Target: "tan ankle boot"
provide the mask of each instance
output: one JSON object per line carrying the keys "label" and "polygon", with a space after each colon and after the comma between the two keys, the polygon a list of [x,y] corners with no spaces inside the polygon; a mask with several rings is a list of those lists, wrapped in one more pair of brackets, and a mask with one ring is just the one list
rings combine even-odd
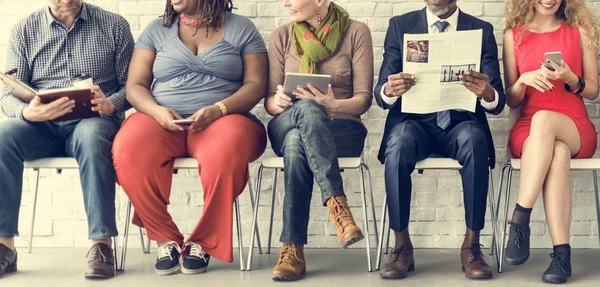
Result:
{"label": "tan ankle boot", "polygon": [[277,265],[273,268],[272,273],[272,279],[275,281],[294,281],[302,278],[306,274],[305,260],[303,252],[303,245],[291,244],[285,243],[281,248],[279,252],[279,257]]}
{"label": "tan ankle boot", "polygon": [[363,239],[364,237],[361,231],[355,222],[352,215],[346,199],[344,196],[336,196],[331,198],[327,201],[327,205],[329,212],[330,219],[334,223],[340,245],[345,248]]}
{"label": "tan ankle boot", "polygon": [[479,239],[480,235],[480,231],[473,231],[467,228],[464,241],[461,248],[461,259],[462,269],[468,279],[490,279],[493,275],[491,268],[484,259]]}

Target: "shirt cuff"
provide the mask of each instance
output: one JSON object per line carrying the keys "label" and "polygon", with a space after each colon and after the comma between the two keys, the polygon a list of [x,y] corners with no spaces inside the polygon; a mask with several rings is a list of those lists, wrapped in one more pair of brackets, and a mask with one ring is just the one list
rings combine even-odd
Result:
{"label": "shirt cuff", "polygon": [[495,89],[495,96],[494,101],[490,102],[486,102],[485,100],[481,99],[480,100],[481,105],[487,110],[489,111],[493,111],[497,108],[499,101],[499,96],[497,91]]}
{"label": "shirt cuff", "polygon": [[382,86],[380,94],[383,101],[390,106],[392,106],[397,102],[398,98],[399,97],[389,97],[384,93],[387,83]]}

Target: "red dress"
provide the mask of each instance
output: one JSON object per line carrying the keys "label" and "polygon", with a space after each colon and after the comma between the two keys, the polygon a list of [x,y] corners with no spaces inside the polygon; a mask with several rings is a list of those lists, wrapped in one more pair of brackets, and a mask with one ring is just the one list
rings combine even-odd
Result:
{"label": "red dress", "polygon": [[[574,158],[591,158],[594,154],[596,149],[597,135],[594,125],[589,119],[585,105],[582,97],[566,91],[563,81],[550,81],[556,89],[543,93],[531,87],[527,87],[520,115],[510,132],[509,142],[508,146],[515,158],[520,158],[523,145],[530,132],[531,119],[535,113],[541,110],[546,110],[561,113],[571,118],[577,127],[580,138],[580,151]],[[536,33],[528,31],[524,34],[515,50],[515,56],[519,73],[520,74],[539,69],[540,63],[544,61],[544,53],[549,52],[561,51],[563,59],[577,76],[582,76],[583,53],[580,43],[579,29],[564,23],[556,31],[544,33]],[[515,42],[520,28],[513,28],[513,35]]]}

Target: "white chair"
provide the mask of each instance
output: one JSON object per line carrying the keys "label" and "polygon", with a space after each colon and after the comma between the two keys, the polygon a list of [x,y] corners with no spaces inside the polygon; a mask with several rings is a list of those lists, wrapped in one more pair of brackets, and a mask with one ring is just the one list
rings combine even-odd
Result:
{"label": "white chair", "polygon": [[[520,171],[521,160],[512,158],[510,150],[507,149],[507,163],[503,166],[500,177],[499,191],[502,192],[503,183],[506,177],[507,185],[506,183],[504,214],[504,227],[502,231],[502,243],[500,251],[500,261],[498,269],[498,272],[502,272],[502,268],[504,256],[505,242],[505,238],[507,229],[508,219],[509,204],[513,171]],[[600,197],[597,179],[597,171],[600,170],[600,158],[595,158],[591,159],[571,159],[570,166],[571,171],[592,171],[595,195],[598,235],[600,242]],[[510,111],[509,122],[509,132],[516,121],[520,113],[520,107]],[[500,203],[500,198],[498,198],[498,206]]]}
{"label": "white chair", "polygon": [[[454,170],[459,171],[462,167],[457,161],[450,158],[442,158],[433,156],[416,163],[416,169],[420,175],[425,170]],[[492,236],[492,243],[490,249],[490,255],[494,254],[494,248],[496,251],[496,260],[499,265],[500,258],[497,251],[499,247],[496,240],[497,234],[497,219],[498,213],[497,206],[495,203],[495,193],[493,185],[493,176],[490,168],[489,173],[489,187],[488,196],[490,203],[490,210],[493,233]],[[386,246],[386,255],[389,248],[389,241],[391,232],[388,231],[389,228],[389,222],[386,226],[387,210],[387,193],[383,202],[383,212],[381,222],[381,234],[377,249],[376,270],[380,269],[381,258],[384,240],[384,234],[387,230]]]}
{"label": "white chair", "polygon": [[[40,169],[52,169],[56,170],[59,174],[65,169],[73,169],[78,170],[79,166],[74,158],[44,158],[32,161],[24,162],[24,167],[33,169],[36,173],[35,189],[34,193],[29,238],[28,249],[28,253],[31,253],[32,247],[33,235],[36,211],[37,198],[39,185],[40,173]],[[118,256],[117,252],[118,242],[118,238],[116,235],[113,239],[113,246],[115,262],[115,267],[118,272]]]}
{"label": "white chair", "polygon": [[[244,266],[243,247],[242,232],[240,214],[239,202],[236,198],[235,205],[236,229],[238,237],[238,246],[240,265],[240,272],[245,270]],[[121,263],[118,271],[124,271],[125,265],[129,231],[132,204],[130,200],[127,207],[124,232],[124,241],[121,254]],[[186,169],[197,170],[198,168],[198,163],[196,159],[192,158],[180,158],[175,160],[174,167],[174,172],[175,174],[180,170]],[[140,235],[142,243],[142,248],[145,253],[150,253],[150,238],[146,244],[141,227],[140,230]],[[250,199],[253,200],[253,194],[251,181],[249,179],[248,183]],[[260,247],[260,240],[257,241]]]}
{"label": "white chair", "polygon": [[[246,270],[251,272],[251,267],[255,234],[257,234],[257,222],[263,169],[274,169],[274,173],[272,189],[272,195],[269,232],[267,243],[267,254],[270,254],[273,222],[274,206],[275,195],[279,171],[284,171],[284,162],[282,157],[271,157],[263,159],[258,170],[258,175],[255,199],[252,203],[254,205],[252,227],[253,234],[251,238]],[[371,177],[369,169],[367,165],[363,163],[361,157],[353,157],[351,158],[339,158],[338,161],[340,170],[355,169],[359,170],[359,176],[361,183],[362,202],[364,221],[364,230],[365,234],[368,265],[368,271],[372,272],[371,248],[369,236],[366,200],[366,184],[363,172],[367,172],[369,180],[369,185],[371,196],[371,205],[373,217],[373,224],[376,241],[378,235],[377,231],[375,209],[371,184]]]}

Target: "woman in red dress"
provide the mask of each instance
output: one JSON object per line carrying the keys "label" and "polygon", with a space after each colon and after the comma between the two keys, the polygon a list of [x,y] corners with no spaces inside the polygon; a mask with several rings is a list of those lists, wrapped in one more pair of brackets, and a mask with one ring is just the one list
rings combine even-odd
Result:
{"label": "woman in red dress", "polygon": [[[541,189],[542,190],[546,217],[554,247],[551,264],[542,277],[544,282],[555,283],[564,283],[571,274],[569,235],[571,215],[571,194],[569,176],[571,158],[591,158],[596,150],[597,133],[593,124],[589,119],[583,98],[594,100],[598,94],[598,63],[597,54],[598,32],[591,13],[584,0],[511,0],[506,2],[507,8],[504,42],[504,63],[507,103],[511,109],[522,108],[520,115],[510,133],[509,148],[514,157],[522,159],[521,166],[520,188],[516,207],[510,225],[510,235],[505,258],[506,263],[517,265],[525,263],[529,256],[529,216]],[[544,62],[544,54],[548,52],[562,52],[561,63]]]}

